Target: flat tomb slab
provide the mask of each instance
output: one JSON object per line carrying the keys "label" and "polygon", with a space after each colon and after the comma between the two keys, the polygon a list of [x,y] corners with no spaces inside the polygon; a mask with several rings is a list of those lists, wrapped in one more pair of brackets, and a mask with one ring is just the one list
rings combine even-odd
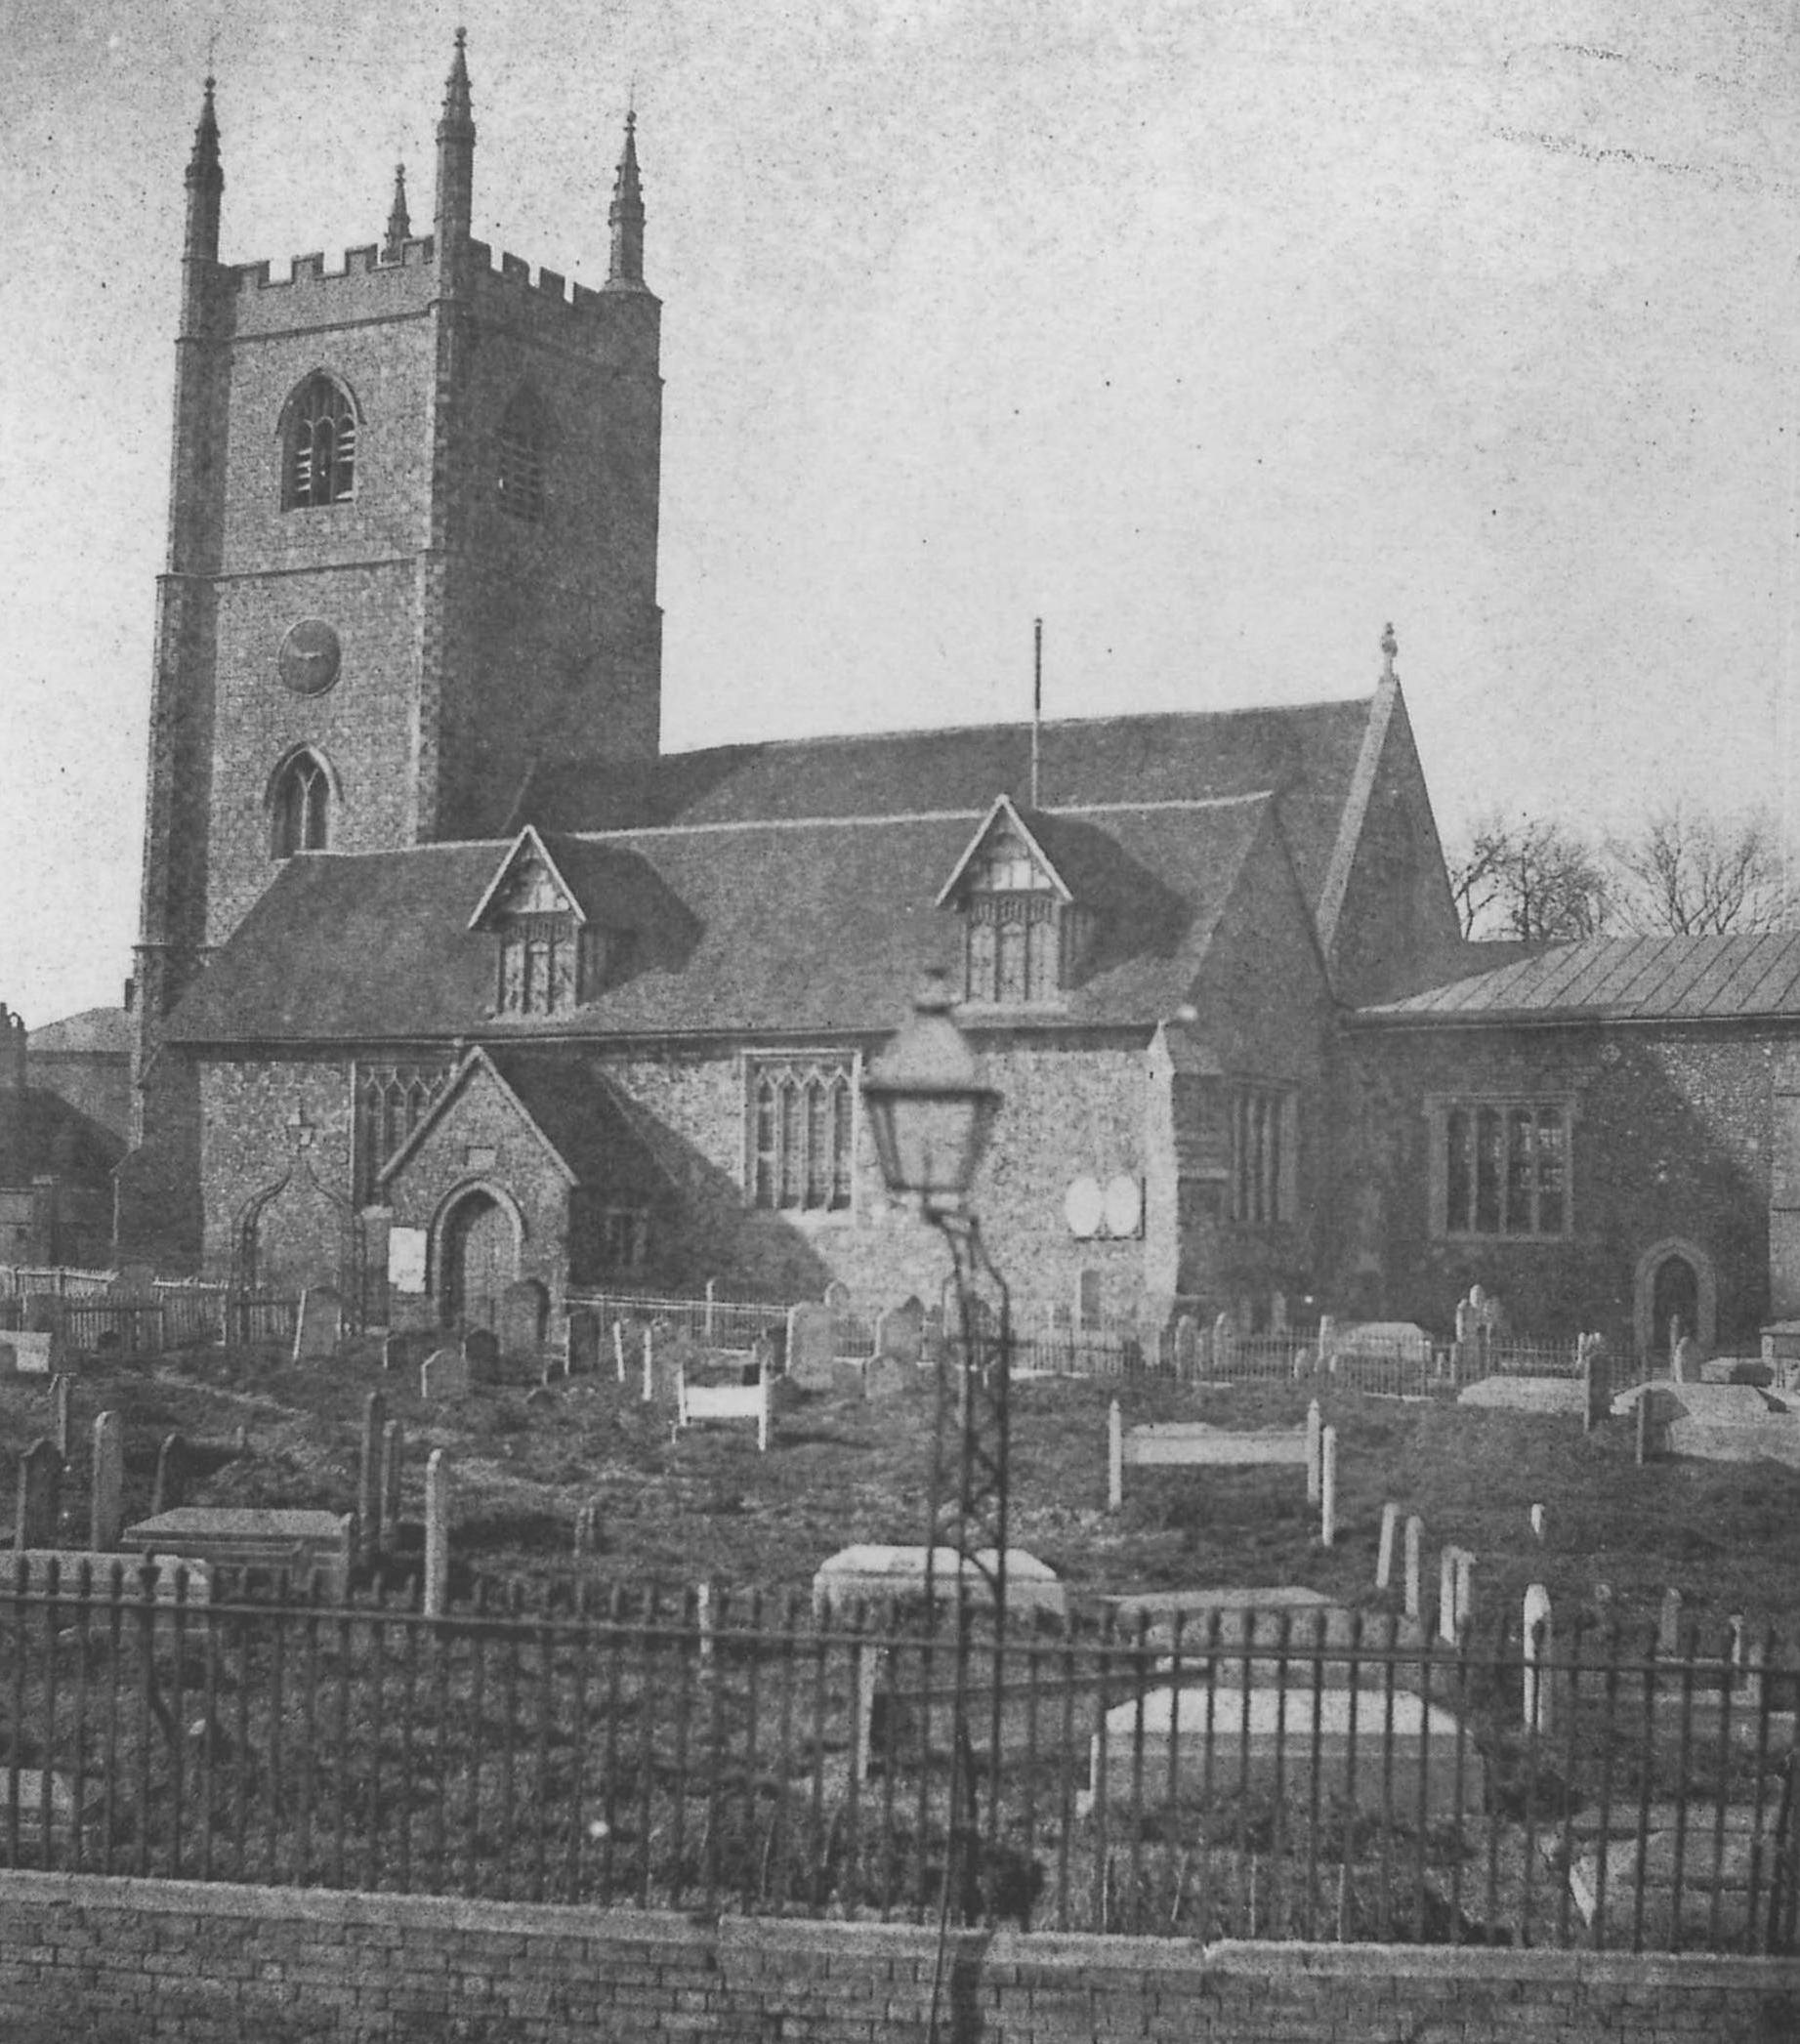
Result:
{"label": "flat tomb slab", "polygon": [[1307,1465],[1308,1454],[1305,1429],[1236,1432],[1195,1422],[1130,1427],[1123,1435],[1123,1460],[1136,1466],[1234,1467],[1268,1465]]}
{"label": "flat tomb slab", "polygon": [[1322,1592],[1293,1585],[1207,1588],[1123,1593],[1101,1600],[1111,1606],[1121,1619],[1142,1613],[1153,1619],[1180,1615],[1204,1618],[1212,1612],[1301,1610],[1328,1606],[1332,1601]]}
{"label": "flat tomb slab", "polygon": [[1584,1416],[1587,1393],[1583,1379],[1494,1375],[1468,1385],[1458,1393],[1458,1404],[1555,1416]]}
{"label": "flat tomb slab", "polygon": [[145,1552],[207,1562],[217,1566],[265,1568],[300,1574],[318,1570],[339,1596],[348,1585],[352,1517],[314,1510],[182,1507],[126,1527],[121,1539]]}
{"label": "flat tomb slab", "polygon": [[1316,1769],[1321,1791],[1354,1796],[1360,1807],[1380,1809],[1386,1801],[1399,1816],[1481,1811],[1485,1803],[1485,1770],[1480,1752],[1452,1713],[1405,1690],[1374,1695],[1359,1689],[1327,1689],[1316,1695],[1311,1686],[1238,1688],[1220,1685],[1209,1691],[1205,1687],[1161,1688],[1111,1708],[1090,1745],[1090,1780],[1081,1805],[1090,1808],[1104,1779],[1108,1801],[1117,1809],[1139,1795],[1145,1808],[1176,1803],[1204,1805],[1242,1788],[1273,1789],[1279,1783],[1290,1797],[1311,1798]]}
{"label": "flat tomb slab", "polygon": [[[821,1617],[864,1604],[924,1597],[926,1547],[865,1543],[851,1546],[828,1559],[816,1573],[812,1590],[815,1613]],[[1008,1549],[1006,1559],[1008,1610],[1043,1611],[1060,1618],[1067,1616],[1067,1592],[1051,1568],[1025,1551]],[[988,1580],[979,1567],[967,1565],[952,1548],[939,1547],[933,1554],[934,1590],[938,1600],[954,1601],[960,1571],[967,1568],[966,1581],[973,1601],[986,1601]],[[981,1560],[991,1566],[993,1551],[984,1550]]]}

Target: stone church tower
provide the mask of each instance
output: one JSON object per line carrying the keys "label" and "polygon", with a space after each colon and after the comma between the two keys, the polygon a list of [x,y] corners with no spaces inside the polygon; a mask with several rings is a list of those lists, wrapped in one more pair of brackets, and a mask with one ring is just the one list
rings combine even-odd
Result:
{"label": "stone church tower", "polygon": [[610,259],[604,287],[577,286],[471,238],[476,125],[460,30],[439,127],[433,230],[413,235],[401,171],[382,242],[349,250],[339,271],[315,254],[295,258],[290,280],[218,259],[224,179],[210,78],[188,166],[175,392],[168,562],[158,587],[138,985],[134,1150],[119,1174],[120,1244],[173,1262],[199,1245],[197,1089],[183,1061],[158,1056],[168,1014],[288,857],[490,836],[504,828],[538,759],[569,754],[653,758],[659,737],[660,620],[655,588],[660,445],[659,303],[643,282],[644,214],[631,118],[609,206]]}

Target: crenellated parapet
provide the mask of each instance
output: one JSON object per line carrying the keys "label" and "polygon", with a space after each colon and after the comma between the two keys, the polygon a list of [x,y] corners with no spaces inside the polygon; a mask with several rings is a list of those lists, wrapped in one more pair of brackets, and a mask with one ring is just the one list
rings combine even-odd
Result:
{"label": "crenellated parapet", "polygon": [[[239,292],[286,291],[297,285],[328,285],[376,273],[431,270],[436,264],[435,235],[404,238],[390,255],[378,243],[346,248],[340,266],[330,268],[322,250],[294,255],[285,275],[275,274],[272,260],[226,265],[229,286]],[[534,305],[560,308],[573,314],[596,315],[625,295],[653,299],[641,285],[622,294],[616,285],[588,286],[543,265],[535,268],[525,259],[473,238],[466,246],[471,271],[481,286],[497,285]]]}

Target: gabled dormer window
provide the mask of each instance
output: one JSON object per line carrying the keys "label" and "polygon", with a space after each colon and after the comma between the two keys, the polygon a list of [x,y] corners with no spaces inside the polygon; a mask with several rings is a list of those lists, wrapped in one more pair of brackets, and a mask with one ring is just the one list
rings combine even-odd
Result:
{"label": "gabled dormer window", "polygon": [[971,1003],[1005,1006],[1052,1004],[1062,998],[1072,980],[1082,912],[1039,843],[1008,801],[999,799],[938,900],[956,909],[963,920],[964,998]]}
{"label": "gabled dormer window", "polygon": [[592,922],[536,832],[528,827],[513,845],[471,920],[471,928],[488,934],[495,941],[495,1014],[503,1018],[563,1015],[586,1003],[627,975],[633,954],[632,931]]}

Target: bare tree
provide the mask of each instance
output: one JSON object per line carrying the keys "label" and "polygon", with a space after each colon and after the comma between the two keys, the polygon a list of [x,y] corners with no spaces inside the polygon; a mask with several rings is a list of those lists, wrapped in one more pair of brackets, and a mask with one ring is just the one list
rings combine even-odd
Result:
{"label": "bare tree", "polygon": [[1475,823],[1465,848],[1448,861],[1451,884],[1465,937],[1502,937],[1541,943],[1597,936],[1606,927],[1612,903],[1612,886],[1599,854],[1576,830],[1551,819],[1509,819],[1492,814]]}
{"label": "bare tree", "polygon": [[1719,817],[1692,814],[1678,804],[1654,813],[1636,834],[1610,844],[1611,856],[1625,877],[1618,901],[1623,922],[1636,931],[1684,935],[1761,934],[1780,927],[1783,919],[1779,835],[1767,812],[1759,810]]}

